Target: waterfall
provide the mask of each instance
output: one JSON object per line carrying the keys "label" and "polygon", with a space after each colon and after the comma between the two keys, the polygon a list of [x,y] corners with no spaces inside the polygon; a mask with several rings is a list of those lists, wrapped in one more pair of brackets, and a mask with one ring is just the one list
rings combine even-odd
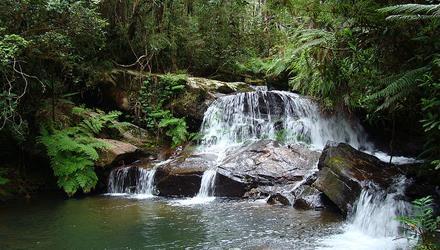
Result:
{"label": "waterfall", "polygon": [[327,141],[344,142],[349,144],[356,148],[366,150],[372,150],[372,145],[366,140],[367,136],[358,122],[349,120],[339,114],[326,116],[321,113],[318,105],[310,99],[293,93],[281,91],[266,91],[259,88],[254,92],[240,93],[219,98],[209,107],[205,114],[201,129],[202,138],[201,145],[203,149],[220,153],[231,147],[240,145],[249,140],[256,140],[267,139],[280,140],[287,143],[301,143],[306,144],[316,149],[322,149]]}
{"label": "waterfall", "polygon": [[[205,113],[200,132],[202,136],[199,150],[217,154],[219,163],[223,159],[228,151],[240,146],[249,141],[268,139],[276,140],[289,144],[304,144],[315,150],[322,150],[328,141],[348,143],[355,148],[375,156],[388,163],[390,156],[383,152],[376,150],[373,144],[367,140],[367,135],[357,119],[349,119],[341,113],[323,115],[318,104],[309,98],[285,91],[269,91],[265,88],[255,87],[253,92],[240,93],[219,98],[212,103]],[[412,158],[394,156],[393,162],[399,164],[415,162]]]}
{"label": "waterfall", "polygon": [[390,193],[372,188],[367,188],[363,189],[358,200],[353,212],[349,217],[348,222],[343,228],[343,233],[330,236],[322,241],[324,247],[321,249],[363,249],[367,250],[380,249],[388,250],[401,249],[405,249],[409,248],[409,242],[401,236],[400,225],[396,218],[402,215],[408,214],[410,210],[410,206],[407,202],[397,199],[404,193],[405,183],[405,179],[401,178],[392,188],[396,191]]}
{"label": "waterfall", "polygon": [[199,191],[196,197],[201,198],[207,198],[213,196],[214,196],[215,180],[216,174],[217,174],[216,170],[212,169],[205,171],[202,177],[200,190]]}
{"label": "waterfall", "polygon": [[121,167],[115,169],[111,171],[109,178],[108,185],[108,192],[111,194],[133,194],[138,196],[136,197],[152,197],[154,194],[154,179],[156,168],[151,169],[149,170],[137,167]]}

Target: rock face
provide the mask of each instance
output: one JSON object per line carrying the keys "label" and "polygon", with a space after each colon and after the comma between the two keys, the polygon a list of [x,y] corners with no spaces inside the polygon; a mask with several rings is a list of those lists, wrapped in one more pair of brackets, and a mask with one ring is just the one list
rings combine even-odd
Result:
{"label": "rock face", "polygon": [[119,136],[119,140],[123,141],[123,142],[131,144],[137,147],[141,148],[145,147],[145,145],[153,140],[151,137],[150,133],[144,129],[137,126],[133,124],[128,123],[124,123],[124,125],[120,125],[121,124],[117,122],[113,122],[117,125],[119,124],[123,129],[120,130],[118,134]]}
{"label": "rock face", "polygon": [[323,192],[342,212],[346,213],[351,210],[353,205],[359,196],[361,191],[368,183],[372,183],[383,189],[387,189],[392,183],[394,178],[400,174],[398,168],[389,165],[381,161],[375,157],[359,151],[344,143],[337,144],[328,144],[323,151],[318,164],[319,171],[317,180],[313,183],[313,187]]}
{"label": "rock face", "polygon": [[98,139],[101,141],[107,143],[111,147],[100,152],[100,156],[99,160],[95,164],[96,166],[103,167],[116,164],[123,160],[130,159],[134,159],[142,155],[142,151],[137,147],[131,144],[124,142],[116,140],[108,139]]}
{"label": "rock face", "polygon": [[[272,186],[277,184],[288,185],[302,180],[306,174],[310,172],[314,167],[319,157],[319,153],[310,150],[304,147],[298,145],[287,147],[282,145],[275,141],[269,140],[264,140],[253,143],[234,152],[230,152],[223,162],[218,167],[218,174],[240,184],[244,187],[244,191],[248,191],[253,188],[260,186]],[[230,191],[219,188],[219,192],[227,195]]]}

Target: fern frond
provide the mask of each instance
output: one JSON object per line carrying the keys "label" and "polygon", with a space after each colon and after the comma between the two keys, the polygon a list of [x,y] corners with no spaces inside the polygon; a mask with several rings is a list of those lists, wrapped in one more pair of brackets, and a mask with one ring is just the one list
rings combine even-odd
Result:
{"label": "fern frond", "polygon": [[378,11],[382,13],[395,14],[425,14],[423,15],[429,14],[435,16],[440,16],[440,4],[400,4],[402,5],[397,5],[385,7],[378,10]]}
{"label": "fern frond", "polygon": [[440,18],[440,4],[404,4],[400,5],[396,5],[383,8],[377,10],[382,13],[389,14],[389,16],[385,19],[390,20],[415,21],[419,20],[436,19]]}
{"label": "fern frond", "polygon": [[398,76],[396,80],[392,81],[388,86],[381,90],[375,93],[367,98],[371,100],[378,99],[388,97],[395,95],[405,90],[412,89],[416,87],[418,82],[422,77],[426,73],[430,70],[430,67],[426,66],[424,67],[418,68],[404,73],[404,74]]}
{"label": "fern frond", "polygon": [[432,19],[434,18],[434,16],[428,15],[408,15],[402,14],[400,15],[391,15],[386,18],[386,20],[395,21],[418,21]]}

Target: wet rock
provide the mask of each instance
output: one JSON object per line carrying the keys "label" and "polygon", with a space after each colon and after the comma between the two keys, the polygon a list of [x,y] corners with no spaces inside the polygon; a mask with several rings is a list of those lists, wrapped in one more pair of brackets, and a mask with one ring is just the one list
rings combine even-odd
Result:
{"label": "wet rock", "polygon": [[193,196],[197,194],[200,187],[202,175],[212,164],[213,159],[211,155],[199,154],[195,154],[191,155],[187,153],[182,153],[182,154],[171,160],[167,163],[162,165],[157,168],[155,179],[156,187],[158,190],[160,196]]}
{"label": "wet rock", "polygon": [[96,166],[103,167],[118,164],[125,161],[129,162],[144,154],[139,148],[131,144],[124,142],[116,140],[108,139],[98,139],[110,146],[106,149],[102,150],[99,154],[99,160],[95,164]]}
{"label": "wet rock", "polygon": [[270,195],[267,201],[268,204],[273,205],[284,205],[289,206],[292,204],[287,196],[281,193],[277,193],[275,194]]}
{"label": "wet rock", "polygon": [[[294,183],[303,179],[305,175],[313,169],[319,156],[319,153],[312,151],[305,147],[299,145],[293,146],[289,148],[271,140],[264,140],[262,141],[254,142],[233,152],[228,153],[225,159],[218,167],[218,174],[240,184],[247,191],[259,186],[271,186],[279,184],[285,185]],[[223,193],[228,194],[227,189]]]}
{"label": "wet rock", "polygon": [[293,205],[295,208],[302,209],[322,209],[326,207],[325,201],[324,201],[322,192],[311,186],[307,185],[303,185],[299,187],[294,191],[295,201]]}
{"label": "wet rock", "polygon": [[317,175],[317,179],[312,186],[323,192],[343,213],[347,213],[352,207],[354,203],[358,198],[363,187],[369,183],[373,183],[382,189],[387,189],[393,183],[393,179],[400,174],[398,168],[389,165],[381,161],[377,158],[357,150],[349,145],[342,143],[337,144],[328,144],[323,151],[318,164],[319,171]]}

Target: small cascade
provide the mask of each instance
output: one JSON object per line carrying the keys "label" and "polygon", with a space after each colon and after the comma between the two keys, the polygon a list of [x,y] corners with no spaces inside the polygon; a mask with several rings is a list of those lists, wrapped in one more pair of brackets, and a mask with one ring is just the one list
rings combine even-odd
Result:
{"label": "small cascade", "polygon": [[147,196],[154,196],[154,177],[156,172],[155,168],[149,170],[137,167],[120,167],[122,168],[117,168],[111,171],[109,178],[108,187],[108,192],[111,194],[133,194]]}
{"label": "small cascade", "polygon": [[398,249],[407,249],[409,246],[409,242],[401,236],[400,227],[400,223],[395,219],[399,216],[408,214],[410,210],[410,205],[406,202],[397,198],[403,194],[405,185],[405,179],[401,178],[393,187],[396,191],[392,193],[387,193],[383,191],[377,191],[377,189],[363,189],[353,212],[344,228],[342,234],[334,235],[329,237],[322,242],[324,246],[323,249],[387,249],[391,250]]}
{"label": "small cascade", "polygon": [[217,172],[213,169],[212,169],[205,171],[202,177],[200,190],[199,191],[196,197],[201,198],[206,198],[214,196],[215,181]]}
{"label": "small cascade", "polygon": [[175,202],[176,204],[181,205],[187,206],[188,205],[205,204],[215,200],[214,192],[215,190],[215,183],[217,172],[215,169],[210,169],[205,171],[202,177],[201,184],[198,194],[194,197],[189,199],[179,200]]}

